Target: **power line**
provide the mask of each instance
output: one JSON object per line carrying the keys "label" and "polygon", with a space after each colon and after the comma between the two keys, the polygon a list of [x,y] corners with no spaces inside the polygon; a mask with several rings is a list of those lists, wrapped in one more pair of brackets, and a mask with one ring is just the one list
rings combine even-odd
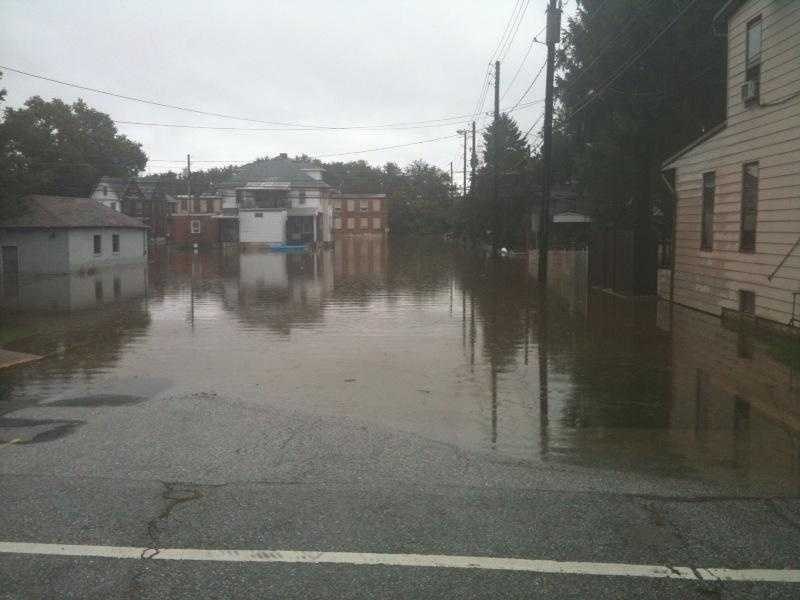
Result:
{"label": "power line", "polygon": [[523,93],[520,97],[517,102],[514,106],[509,112],[517,109],[519,105],[532,88],[543,72],[547,64],[547,60],[541,66],[537,74],[531,82],[527,89]]}
{"label": "power line", "polygon": [[[375,147],[366,149],[325,154],[313,156],[309,158],[322,158],[360,154],[411,146],[451,139],[461,136],[459,134],[451,135],[425,139],[407,143],[380,147]],[[209,164],[220,163],[238,163],[249,162],[255,159],[191,159],[196,163],[205,163]],[[183,163],[186,159],[148,159],[148,162],[163,163]]]}
{"label": "power line", "polygon": [[517,34],[520,27],[522,23],[528,7],[530,3],[530,0],[525,0],[525,3],[523,7],[517,20],[516,25],[506,44],[504,49],[499,56],[499,60],[503,61],[510,50],[512,46]]}
{"label": "power line", "polygon": [[[314,129],[302,128],[283,129],[285,128],[266,128],[223,126],[210,126],[187,124],[119,120],[118,120],[114,120],[116,124],[124,125],[175,128],[220,131],[265,132],[303,132],[318,131]],[[400,127],[381,131],[388,131],[418,129],[445,127],[451,127],[473,115],[468,114],[457,117],[452,117],[453,122],[444,123],[432,125]],[[503,111],[508,113],[526,108],[540,103],[544,100],[534,100]]]}
{"label": "power line", "polygon": [[666,26],[642,48],[632,57],[613,75],[599,86],[597,92],[591,95],[576,109],[571,114],[566,117],[565,122],[570,120],[592,103],[607,89],[629,68],[634,64],[668,31],[674,26],[677,21],[699,0],[690,0]]}
{"label": "power line", "polygon": [[[456,115],[426,120],[369,125],[334,126],[330,125],[316,125],[263,120],[207,111],[121,94],[80,84],[65,81],[25,71],[0,64],[0,69],[36,79],[121,99],[201,115],[290,128],[289,130],[344,130],[402,128],[414,125],[431,124],[439,122],[462,120],[471,116],[471,114]],[[283,130],[279,128],[270,130]]]}

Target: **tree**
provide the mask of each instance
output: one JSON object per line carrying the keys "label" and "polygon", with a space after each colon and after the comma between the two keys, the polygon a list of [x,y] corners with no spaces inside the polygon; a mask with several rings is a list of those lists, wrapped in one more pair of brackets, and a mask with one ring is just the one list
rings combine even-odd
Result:
{"label": "tree", "polygon": [[77,196],[87,196],[101,176],[130,177],[144,169],[147,159],[140,145],[117,133],[117,129],[108,115],[93,109],[80,99],[71,106],[57,99],[48,102],[35,95],[20,109],[6,108],[0,126],[0,186],[3,190],[0,202],[7,212],[21,196],[31,193]]}
{"label": "tree", "polygon": [[[473,236],[482,237],[486,229],[491,229],[493,241],[499,246],[521,247],[530,222],[528,217],[534,189],[534,163],[531,158],[529,145],[514,120],[506,114],[501,114],[483,133],[484,144],[483,165],[477,171],[472,196],[464,210],[467,214],[465,221],[471,224],[470,230]],[[497,169],[497,205],[494,192],[495,164]]]}
{"label": "tree", "polygon": [[[702,133],[724,119],[725,39],[712,32],[714,15],[725,0],[710,0],[689,5],[687,0],[680,2],[641,2],[637,0],[580,0],[576,15],[569,21],[558,56],[557,96],[560,102],[555,125],[556,137],[567,143],[573,172],[585,196],[593,201],[596,222],[642,230],[650,228],[654,204],[663,215],[671,212],[670,199],[660,180],[660,166],[663,160]],[[651,47],[647,47],[662,31],[664,35]]]}

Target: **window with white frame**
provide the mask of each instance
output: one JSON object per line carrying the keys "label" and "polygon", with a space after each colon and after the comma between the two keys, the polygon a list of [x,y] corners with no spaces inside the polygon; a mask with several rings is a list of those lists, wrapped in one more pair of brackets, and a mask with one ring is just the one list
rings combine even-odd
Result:
{"label": "window with white frame", "polygon": [[192,234],[199,234],[201,231],[201,221],[199,220],[191,220],[190,226],[190,230]]}

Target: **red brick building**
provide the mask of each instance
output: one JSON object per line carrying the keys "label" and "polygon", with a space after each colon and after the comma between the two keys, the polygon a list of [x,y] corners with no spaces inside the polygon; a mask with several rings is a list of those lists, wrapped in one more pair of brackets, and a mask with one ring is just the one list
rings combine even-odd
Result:
{"label": "red brick building", "polygon": [[352,193],[354,194],[337,194],[332,196],[331,201],[333,207],[334,223],[334,232],[336,236],[376,234],[382,235],[388,233],[388,211],[387,198],[385,194]]}
{"label": "red brick building", "polygon": [[238,217],[204,213],[196,214],[171,215],[170,222],[171,229],[170,234],[170,242],[181,245],[186,244],[197,244],[203,246],[217,245],[224,243],[238,243]]}

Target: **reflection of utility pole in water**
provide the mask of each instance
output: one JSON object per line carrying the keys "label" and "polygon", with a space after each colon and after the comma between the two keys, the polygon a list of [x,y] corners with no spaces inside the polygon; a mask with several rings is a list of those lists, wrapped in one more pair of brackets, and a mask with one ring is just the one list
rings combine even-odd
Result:
{"label": "reflection of utility pole in water", "polygon": [[549,417],[548,380],[548,319],[547,292],[545,288],[541,286],[539,295],[538,334],[538,354],[539,376],[539,408],[540,430],[540,456],[545,457],[549,451],[548,429]]}
{"label": "reflection of utility pole in water", "polygon": [[498,409],[497,386],[497,370],[494,359],[492,357],[490,361],[491,371],[491,394],[492,398],[491,407],[491,441],[493,448],[496,446],[498,434],[497,430],[498,422]]}
{"label": "reflection of utility pole in water", "polygon": [[476,334],[475,311],[474,296],[472,293],[470,296],[470,372],[474,373],[475,356]]}
{"label": "reflection of utility pole in water", "polygon": [[462,280],[461,285],[461,289],[462,307],[461,311],[462,319],[462,349],[466,351],[466,301],[464,285]]}

